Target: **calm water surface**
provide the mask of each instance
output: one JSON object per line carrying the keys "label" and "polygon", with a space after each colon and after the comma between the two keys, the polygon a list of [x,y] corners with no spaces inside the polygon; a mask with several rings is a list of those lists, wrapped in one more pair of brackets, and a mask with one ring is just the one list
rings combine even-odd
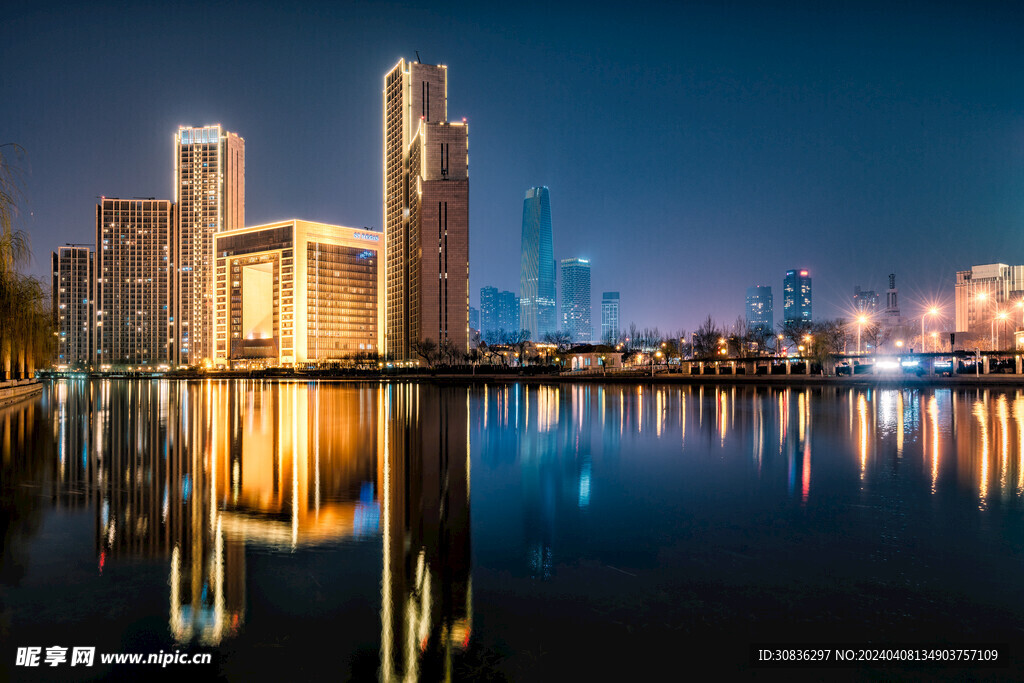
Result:
{"label": "calm water surface", "polygon": [[[173,670],[178,677],[295,680],[317,675],[338,679],[544,679],[684,673],[709,663],[724,673],[749,673],[748,646],[752,641],[1000,642],[1010,644],[1011,666],[994,675],[1020,678],[1024,667],[1024,400],[1022,391],[925,389],[489,385],[470,387],[322,383],[107,381],[56,382],[37,400],[1,409],[0,678],[79,678],[84,670],[14,668],[17,646],[95,646],[98,652],[212,651],[213,666]],[[91,676],[141,676],[139,668],[95,666]]]}

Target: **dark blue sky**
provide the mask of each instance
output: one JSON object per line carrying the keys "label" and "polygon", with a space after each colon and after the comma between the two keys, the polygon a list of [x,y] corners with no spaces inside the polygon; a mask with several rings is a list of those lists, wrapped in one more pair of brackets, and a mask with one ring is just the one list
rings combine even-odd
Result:
{"label": "dark blue sky", "polygon": [[247,224],[291,216],[353,226],[381,226],[381,92],[383,75],[401,56],[449,66],[449,115],[470,123],[471,287],[473,306],[483,284],[517,291],[522,195],[532,185],[550,186],[555,257],[590,257],[595,302],[605,289],[622,291],[622,322],[691,329],[708,313],[729,323],[742,313],[746,286],[771,284],[779,320],[783,271],[804,266],[813,276],[815,317],[840,315],[856,286],[884,291],[888,272],[897,272],[905,313],[915,314],[922,299],[944,297],[951,318],[954,271],[988,262],[1024,263],[1024,10],[1009,3],[950,5],[886,3],[810,9],[801,3],[600,4],[450,3],[330,3],[296,7],[218,2],[161,7],[128,3],[7,3],[0,21],[0,140],[25,147],[27,203],[20,222],[33,237],[37,275],[48,272],[48,251],[65,242],[92,242],[95,196],[172,196],[172,136],[179,124],[219,123],[246,138]]}

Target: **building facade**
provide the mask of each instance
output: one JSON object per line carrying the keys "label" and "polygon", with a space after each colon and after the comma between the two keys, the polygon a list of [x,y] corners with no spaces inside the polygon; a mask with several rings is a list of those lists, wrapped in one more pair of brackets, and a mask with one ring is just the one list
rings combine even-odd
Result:
{"label": "building facade", "polygon": [[95,338],[96,352],[94,363],[101,369],[142,366],[145,370],[171,364],[173,335],[172,323],[174,264],[172,260],[172,238],[176,207],[168,200],[103,198],[96,208],[95,304],[96,318]]}
{"label": "building facade", "polygon": [[556,310],[555,263],[553,255],[552,230],[549,191],[547,187],[535,187],[528,189],[524,197],[521,243],[520,293],[520,326],[529,331],[533,340],[541,340],[546,334],[555,332],[557,327]]}
{"label": "building facade", "polygon": [[496,287],[481,287],[480,298],[481,302],[480,321],[481,326],[480,330],[482,338],[489,343],[500,343],[504,340],[498,338],[505,334],[519,331],[519,298],[511,291],[499,291]]}
{"label": "building facade", "polygon": [[56,366],[83,367],[92,365],[95,353],[94,338],[95,317],[94,308],[94,251],[86,246],[73,245],[61,247],[51,255],[53,314],[57,338],[54,361]]}
{"label": "building facade", "polygon": [[749,327],[773,332],[774,327],[773,298],[771,286],[753,286],[746,289],[746,320]]}
{"label": "building facade", "polygon": [[859,286],[855,286],[853,297],[854,310],[859,314],[870,316],[875,314],[878,310],[879,298],[878,294],[872,290],[862,290]]}
{"label": "building facade", "polygon": [[955,331],[990,334],[991,322],[998,313],[1024,299],[1024,265],[1013,266],[999,263],[974,266],[969,270],[956,272],[955,295]]}
{"label": "building facade", "polygon": [[450,344],[463,352],[468,350],[469,339],[468,242],[468,126],[447,121],[447,67],[402,60],[385,76],[383,97],[384,117],[384,166],[383,195],[386,248],[385,347],[388,357],[400,362],[416,362],[416,344],[428,339],[439,345]]}
{"label": "building facade", "polygon": [[562,299],[562,330],[568,333],[575,344],[592,342],[592,332],[591,273],[589,260],[580,258],[561,259]]}
{"label": "building facade", "polygon": [[245,166],[244,139],[218,125],[201,127],[180,127],[174,138],[175,172],[175,200],[178,214],[173,258],[176,267],[175,306],[171,321],[175,331],[174,362],[178,365],[199,365],[213,357],[213,285],[214,235],[229,230],[241,229],[245,224]]}
{"label": "building facade", "polygon": [[602,296],[601,311],[601,341],[607,343],[617,340],[621,329],[620,324],[620,292],[603,292]]}
{"label": "building facade", "polygon": [[381,270],[382,234],[376,232],[295,219],[220,233],[215,236],[216,259],[214,365],[221,367],[292,367],[372,358],[382,348],[382,316],[383,282]]}
{"label": "building facade", "polygon": [[784,279],[784,321],[803,321],[810,322],[812,318],[812,300],[811,279],[808,270],[788,270]]}

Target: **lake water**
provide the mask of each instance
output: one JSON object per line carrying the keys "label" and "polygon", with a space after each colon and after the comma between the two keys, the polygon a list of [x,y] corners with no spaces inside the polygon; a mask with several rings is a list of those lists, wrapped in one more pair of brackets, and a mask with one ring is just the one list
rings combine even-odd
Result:
{"label": "lake water", "polygon": [[[39,399],[0,409],[2,555],[0,559],[0,680],[175,676],[202,679],[444,679],[532,680],[751,673],[750,643],[1002,643],[1007,667],[979,674],[1020,679],[1024,656],[1024,392],[989,389],[918,389],[498,384],[467,386],[355,383],[105,381],[54,382]],[[16,667],[17,647],[96,647],[94,667]],[[99,653],[168,653],[212,653],[210,665],[100,665]],[[926,675],[961,678],[965,671],[943,669]],[[882,676],[894,669],[879,665],[864,673]]]}

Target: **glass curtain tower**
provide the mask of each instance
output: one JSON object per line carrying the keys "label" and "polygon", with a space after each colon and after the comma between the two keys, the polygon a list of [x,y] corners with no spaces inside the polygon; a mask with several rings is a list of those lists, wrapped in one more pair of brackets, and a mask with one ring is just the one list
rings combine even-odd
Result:
{"label": "glass curtain tower", "polygon": [[541,340],[545,334],[556,332],[555,263],[553,253],[549,191],[546,186],[530,188],[526,193],[523,208],[521,248],[520,315],[520,327],[529,331],[532,340]]}

